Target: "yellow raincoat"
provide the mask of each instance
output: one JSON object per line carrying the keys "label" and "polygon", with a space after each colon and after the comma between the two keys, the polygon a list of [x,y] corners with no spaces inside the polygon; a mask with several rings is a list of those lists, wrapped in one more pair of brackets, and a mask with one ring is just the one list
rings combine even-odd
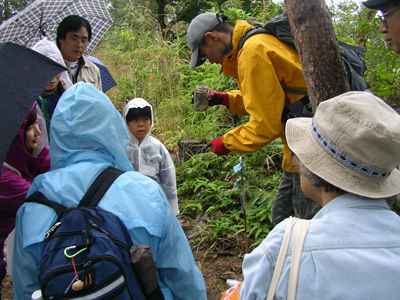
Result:
{"label": "yellow raincoat", "polygon": [[238,46],[240,39],[245,32],[254,26],[242,20],[236,22],[232,36],[232,50],[223,58],[222,69],[224,74],[234,77],[240,90],[229,91],[229,101],[228,110],[232,113],[251,116],[249,122],[230,131],[223,136],[222,140],[226,148],[237,153],[254,152],[280,136],[284,144],[282,167],[284,171],[295,172],[291,160],[291,154],[284,135],[285,124],[281,122],[281,116],[284,107],[300,99],[303,95],[285,93],[282,87],[306,91],[306,86],[299,57],[295,50],[271,35],[265,34],[257,34],[247,39],[242,49],[238,53]]}

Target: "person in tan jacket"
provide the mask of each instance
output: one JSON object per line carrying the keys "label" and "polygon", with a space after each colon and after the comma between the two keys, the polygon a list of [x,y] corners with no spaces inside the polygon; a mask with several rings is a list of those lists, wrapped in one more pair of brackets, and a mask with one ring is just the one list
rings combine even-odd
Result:
{"label": "person in tan jacket", "polygon": [[57,45],[64,59],[71,81],[74,83],[81,81],[93,84],[98,90],[102,91],[102,86],[100,74],[100,71],[96,65],[83,57],[83,55],[91,38],[91,27],[88,21],[84,18],[77,15],[70,15],[63,19],[60,23],[57,29]]}

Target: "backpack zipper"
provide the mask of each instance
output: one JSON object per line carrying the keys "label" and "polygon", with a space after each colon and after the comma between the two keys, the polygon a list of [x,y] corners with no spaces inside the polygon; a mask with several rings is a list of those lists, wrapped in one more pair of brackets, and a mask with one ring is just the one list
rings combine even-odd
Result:
{"label": "backpack zipper", "polygon": [[[100,227],[92,226],[96,224],[91,224],[87,230],[94,229],[98,230],[107,235],[111,241],[112,241],[117,245],[123,248],[128,252],[130,251],[129,247],[124,243],[118,240],[113,238],[110,233],[107,232],[103,230]],[[74,235],[84,235],[84,230],[81,231],[67,232],[62,232],[53,234],[51,238],[51,240],[53,240],[57,237],[62,237]],[[54,227],[56,224],[53,226]]]}
{"label": "backpack zipper", "polygon": [[[101,282],[100,286],[105,286],[110,282],[116,279],[120,275],[122,274],[126,281],[126,277],[121,263],[117,259],[112,256],[108,255],[102,255],[91,259],[85,263],[76,266],[76,270],[80,271],[84,269],[85,265],[90,264],[92,267],[96,262],[101,261],[107,260],[115,264],[119,269],[119,271],[115,272],[111,277],[107,277],[103,282]],[[43,284],[41,286],[42,291],[45,291],[46,285],[52,278],[67,272],[74,272],[73,268],[69,266],[64,267],[60,268],[51,272],[45,276],[42,280]],[[48,298],[50,299],[59,299],[60,295],[55,295]],[[128,288],[127,290],[132,300],[133,298]],[[68,298],[72,297],[69,294]],[[85,291],[86,294],[89,291]]]}

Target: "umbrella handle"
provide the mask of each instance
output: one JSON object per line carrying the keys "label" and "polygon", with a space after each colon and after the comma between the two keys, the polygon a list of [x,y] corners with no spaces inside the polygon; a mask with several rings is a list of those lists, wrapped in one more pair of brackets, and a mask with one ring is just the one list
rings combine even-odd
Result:
{"label": "umbrella handle", "polygon": [[42,35],[42,36],[46,36],[46,34],[42,27],[42,25],[40,24],[38,29],[39,29]]}

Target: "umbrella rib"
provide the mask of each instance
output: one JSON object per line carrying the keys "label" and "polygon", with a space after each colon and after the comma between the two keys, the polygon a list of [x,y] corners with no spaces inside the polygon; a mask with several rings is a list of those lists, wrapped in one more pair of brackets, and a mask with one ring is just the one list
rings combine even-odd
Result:
{"label": "umbrella rib", "polygon": [[0,34],[5,37],[8,41],[16,41],[16,43],[29,47],[37,40],[45,36],[55,39],[55,29],[61,21],[64,16],[74,14],[79,15],[87,19],[90,23],[92,27],[92,40],[87,46],[85,54],[90,54],[98,44],[106,31],[114,24],[108,11],[106,3],[102,0],[35,0],[31,4],[11,18],[0,25]]}
{"label": "umbrella rib", "polygon": [[[44,11],[45,10],[41,9],[41,13],[39,26],[38,28],[40,31],[42,36],[46,36],[46,34],[43,29],[42,26]],[[42,7],[43,9],[43,6]]]}

